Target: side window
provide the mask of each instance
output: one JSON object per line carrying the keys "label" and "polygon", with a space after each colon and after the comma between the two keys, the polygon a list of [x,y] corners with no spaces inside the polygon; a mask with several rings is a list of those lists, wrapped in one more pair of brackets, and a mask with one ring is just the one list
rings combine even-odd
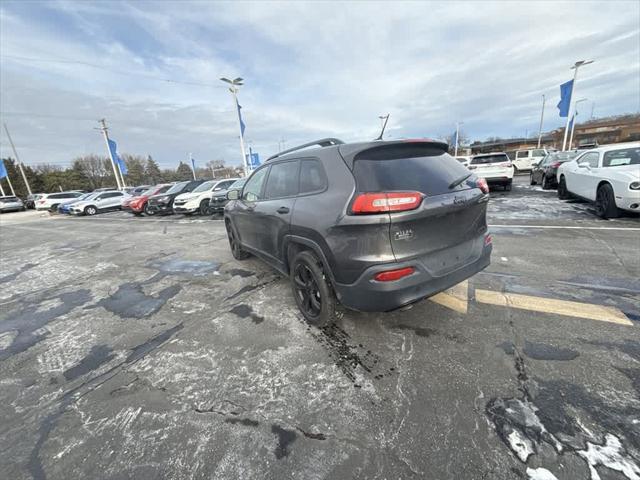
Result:
{"label": "side window", "polygon": [[579,160],[579,163],[583,163],[585,162],[589,163],[590,167],[593,168],[598,168],[599,153],[595,152],[591,152],[586,154]]}
{"label": "side window", "polygon": [[326,175],[320,161],[316,160],[302,160],[301,164],[299,182],[299,193],[302,194],[320,191],[325,189],[327,185],[327,180]]}
{"label": "side window", "polygon": [[269,168],[267,167],[256,171],[249,179],[245,185],[242,194],[242,199],[247,201],[252,202],[258,201],[262,199],[261,197],[262,189]]}
{"label": "side window", "polygon": [[287,197],[296,195],[298,190],[297,180],[298,174],[298,166],[299,162],[297,161],[291,161],[279,163],[272,165],[267,181],[265,193],[265,198],[269,199]]}
{"label": "side window", "polygon": [[529,156],[529,151],[520,151],[518,152],[517,153],[517,159],[526,158],[530,157]]}
{"label": "side window", "polygon": [[625,165],[636,165],[640,164],[640,148],[628,148],[630,149],[615,150],[604,153],[603,162],[603,167],[611,167]]}

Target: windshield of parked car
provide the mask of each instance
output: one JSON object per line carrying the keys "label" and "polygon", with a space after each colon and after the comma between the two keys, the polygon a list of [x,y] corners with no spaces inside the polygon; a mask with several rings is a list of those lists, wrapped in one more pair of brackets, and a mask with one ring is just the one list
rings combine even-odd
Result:
{"label": "windshield of parked car", "polygon": [[178,193],[184,189],[189,182],[184,181],[186,182],[180,182],[174,185],[168,190],[167,189],[166,194],[171,194]]}
{"label": "windshield of parked car", "polygon": [[490,155],[475,157],[471,160],[471,165],[486,164],[496,163],[503,162],[507,162],[510,160],[506,154],[497,154],[495,155]]}
{"label": "windshield of parked car", "polygon": [[11,197],[0,197],[0,201],[3,202],[17,202],[18,200],[18,198],[14,196],[9,196]]}
{"label": "windshield of parked car", "polygon": [[246,181],[246,178],[244,178],[236,181],[231,185],[228,188],[228,190],[237,189],[241,189],[244,185]]}
{"label": "windshield of parked car", "polygon": [[603,160],[603,167],[610,167],[630,165],[640,165],[640,148],[629,148],[627,149],[615,150],[604,153]]}
{"label": "windshield of parked car", "polygon": [[559,153],[554,153],[549,156],[551,162],[556,162],[563,163],[569,161],[573,159],[577,156],[578,152],[557,152]]}
{"label": "windshield of parked car", "polygon": [[208,181],[203,183],[193,190],[193,193],[197,193],[211,190],[217,182],[215,181]]}

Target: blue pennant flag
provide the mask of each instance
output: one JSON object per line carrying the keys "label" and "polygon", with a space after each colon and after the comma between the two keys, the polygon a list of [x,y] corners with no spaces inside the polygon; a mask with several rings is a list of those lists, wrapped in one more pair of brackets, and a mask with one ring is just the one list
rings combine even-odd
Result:
{"label": "blue pennant flag", "polygon": [[573,79],[567,82],[560,85],[561,99],[557,106],[559,110],[559,117],[567,117],[569,112],[571,101],[572,92],[573,86]]}
{"label": "blue pennant flag", "polygon": [[246,156],[247,162],[251,170],[252,170],[256,168],[260,165],[260,160],[259,155],[260,154],[251,152],[252,153],[247,154]]}
{"label": "blue pennant flag", "polygon": [[109,148],[112,160],[117,163],[119,169],[122,174],[127,174],[128,172],[125,162],[120,158],[117,152],[117,145],[114,140],[108,139]]}
{"label": "blue pennant flag", "polygon": [[241,136],[244,136],[245,129],[245,125],[242,119],[241,112],[241,107],[236,99],[237,108],[239,119],[241,132]]}
{"label": "blue pennant flag", "polygon": [[4,164],[4,160],[0,159],[0,179],[7,177],[8,175],[6,168]]}
{"label": "blue pennant flag", "polygon": [[190,158],[193,172],[195,173],[195,168],[196,170],[195,163],[195,159],[192,157]]}

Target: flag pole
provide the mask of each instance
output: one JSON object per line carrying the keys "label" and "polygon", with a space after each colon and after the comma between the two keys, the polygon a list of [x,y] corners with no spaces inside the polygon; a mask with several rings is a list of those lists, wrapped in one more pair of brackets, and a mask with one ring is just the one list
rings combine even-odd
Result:
{"label": "flag pole", "polygon": [[573,99],[573,95],[577,78],[578,70],[581,66],[587,65],[593,63],[593,60],[587,61],[582,60],[575,63],[572,69],[575,69],[574,76],[571,88],[570,100],[569,109],[567,116],[567,120],[565,128],[562,151],[566,151],[566,146],[569,127],[569,123],[572,117],[572,113],[574,105]]}
{"label": "flag pole", "polygon": [[[246,155],[242,129],[242,126],[240,122],[240,116],[238,117],[240,136],[240,142],[242,157],[243,165],[243,169],[245,177],[247,177],[249,172],[248,171]],[[237,97],[237,89],[234,85],[230,89],[232,93],[235,103],[236,109],[239,109],[239,105]]]}
{"label": "flag pole", "polygon": [[120,183],[120,179],[116,168],[115,161],[111,154],[111,150],[109,146],[109,141],[105,119],[102,119],[98,121],[101,125],[101,128],[109,156],[112,165],[113,171],[116,181],[118,190],[122,190],[123,188]]}
{"label": "flag pole", "polygon": [[459,122],[456,122],[456,139],[454,151],[454,156],[457,156],[458,152],[459,136]]}
{"label": "flag pole", "polygon": [[10,188],[13,196],[16,196],[14,189],[10,180],[10,178],[7,170],[7,173],[6,178]]}
{"label": "flag pole", "polygon": [[544,94],[542,96],[542,107],[540,121],[539,130],[539,134],[538,139],[537,148],[540,148],[541,144],[541,140],[543,123],[544,113],[546,98]]}
{"label": "flag pole", "polygon": [[1,178],[0,180],[0,193],[4,198],[5,194],[4,190],[1,184]]}
{"label": "flag pole", "polygon": [[24,171],[22,163],[19,158],[13,142],[8,130],[6,123],[4,123],[4,128],[15,156],[24,182],[27,188],[28,194],[32,196],[32,192],[30,186]]}
{"label": "flag pole", "polygon": [[192,155],[192,153],[189,153],[189,158],[191,165],[192,169],[193,179],[196,180],[195,165]]}

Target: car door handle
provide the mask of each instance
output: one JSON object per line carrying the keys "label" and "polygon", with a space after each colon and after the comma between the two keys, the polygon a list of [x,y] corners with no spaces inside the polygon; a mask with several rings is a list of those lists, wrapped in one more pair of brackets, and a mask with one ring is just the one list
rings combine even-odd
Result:
{"label": "car door handle", "polygon": [[282,214],[286,214],[290,211],[288,207],[283,206],[278,209],[277,208],[277,213]]}

